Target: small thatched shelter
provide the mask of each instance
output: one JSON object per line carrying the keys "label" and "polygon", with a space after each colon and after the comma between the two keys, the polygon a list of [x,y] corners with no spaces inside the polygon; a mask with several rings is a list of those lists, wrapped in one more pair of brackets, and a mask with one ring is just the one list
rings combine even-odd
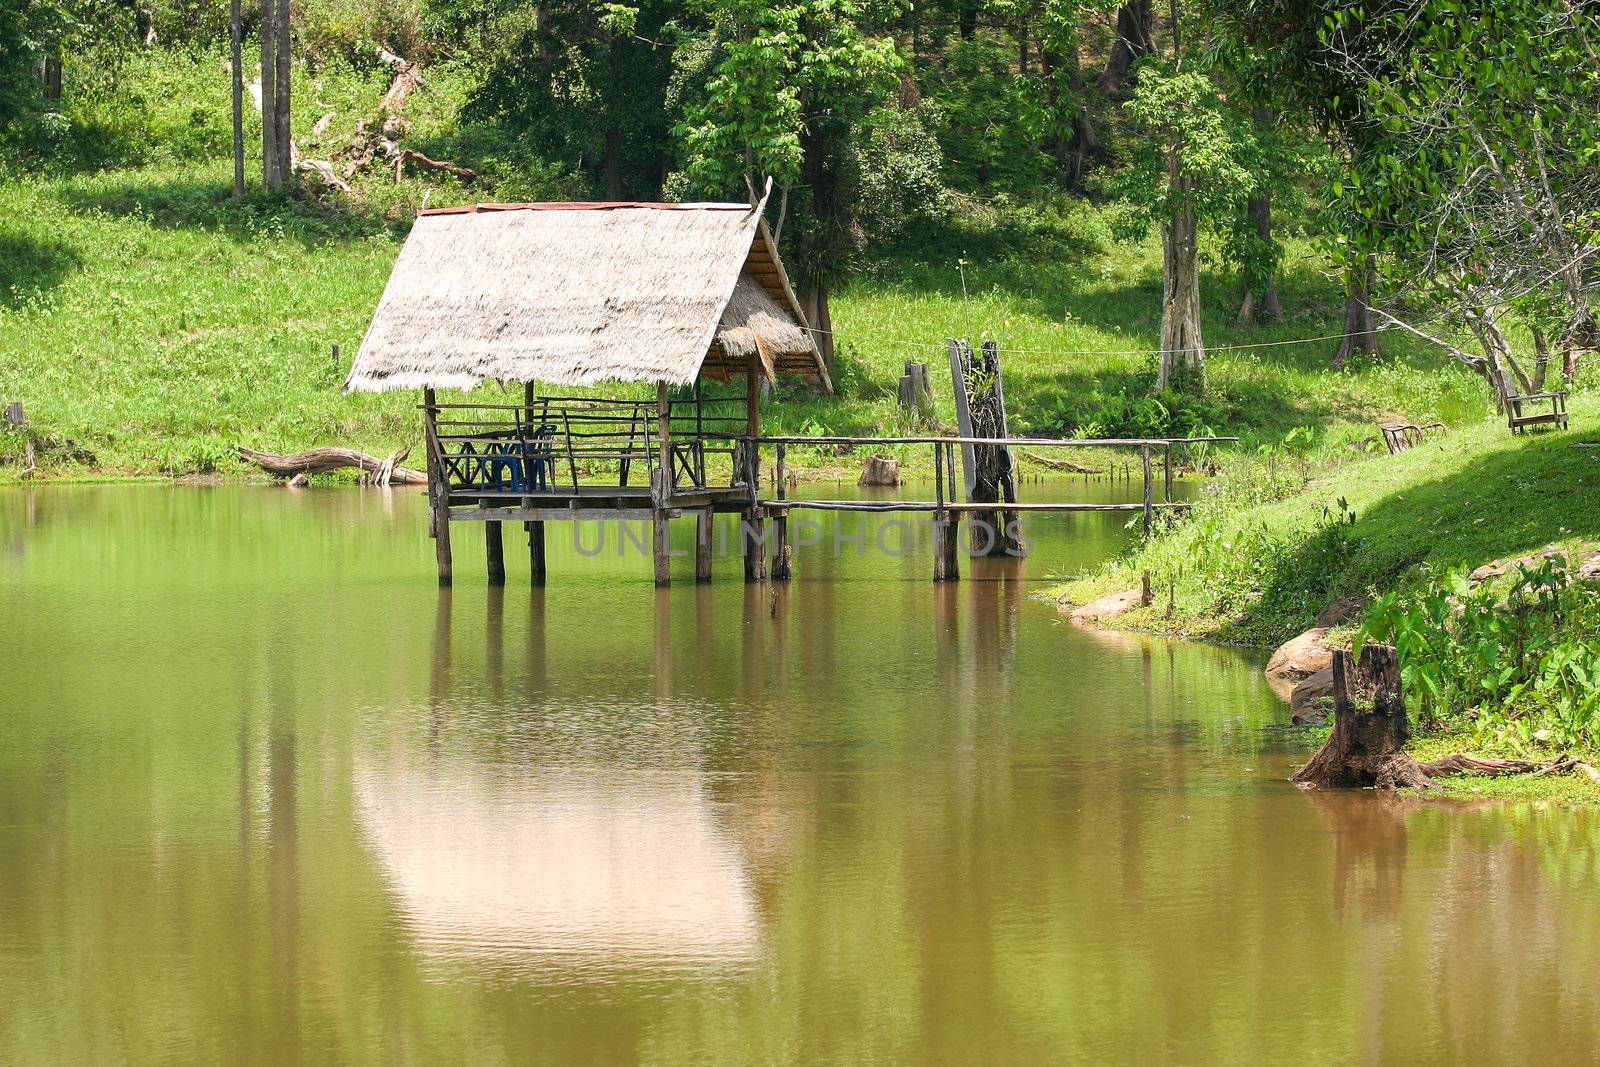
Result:
{"label": "small thatched shelter", "polygon": [[[441,583],[451,582],[450,522],[484,522],[490,581],[505,581],[501,523],[527,523],[533,581],[544,581],[543,522],[647,515],[652,521],[656,582],[669,581],[667,522],[690,512],[697,516],[696,578],[709,581],[711,514],[740,510],[756,544],[761,543],[759,380],[803,376],[831,391],[828,375],[763,217],[764,201],[760,204],[579,203],[480,205],[421,212],[400,254],[344,386],[346,391],[423,390],[433,533]],[[585,386],[607,381],[654,384],[653,400],[552,395],[534,385]],[[707,411],[702,381],[744,377],[743,415]],[[441,404],[436,389],[470,389],[487,380],[524,384],[520,405],[500,396]],[[747,575],[764,574],[764,561],[747,552]],[[674,387],[693,386],[692,400],[669,395]],[[710,404],[740,404],[735,396],[711,399]],[[723,456],[732,472],[720,482]]]}
{"label": "small thatched shelter", "polygon": [[344,387],[347,391],[471,387],[488,380],[584,385],[607,381],[691,385],[703,376],[723,380],[756,367],[770,378],[792,373],[830,384],[759,207],[742,204],[555,203],[474,206],[423,211],[406,241]]}

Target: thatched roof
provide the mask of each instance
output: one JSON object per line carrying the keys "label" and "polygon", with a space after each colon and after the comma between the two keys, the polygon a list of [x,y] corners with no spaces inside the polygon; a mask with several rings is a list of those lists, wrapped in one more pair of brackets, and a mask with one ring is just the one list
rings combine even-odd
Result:
{"label": "thatched roof", "polygon": [[346,390],[378,391],[407,388],[469,388],[487,379],[585,385],[608,380],[690,384],[702,376],[724,378],[743,373],[753,352],[767,375],[804,374],[827,384],[826,373],[759,209],[742,204],[624,204],[489,205],[422,211],[404,245],[345,385]]}

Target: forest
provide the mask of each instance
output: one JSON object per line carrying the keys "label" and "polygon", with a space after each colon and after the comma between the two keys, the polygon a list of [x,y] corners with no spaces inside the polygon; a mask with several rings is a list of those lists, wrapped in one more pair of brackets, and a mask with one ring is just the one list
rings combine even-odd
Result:
{"label": "forest", "polygon": [[[830,294],[872,262],[1073,255],[1091,229],[1109,245],[1159,236],[1162,286],[1153,391],[1200,395],[1206,384],[1204,301],[1225,302],[1240,327],[1282,318],[1285,247],[1301,240],[1345,300],[1331,366],[1381,353],[1387,333],[1409,334],[1480,377],[1498,404],[1576,375],[1582,355],[1597,345],[1593,305],[1600,171],[1595,168],[1598,36],[1593,12],[1567,0],[1346,2],[1342,0],[1136,1],[1119,6],[1072,0],[540,3],[499,0],[281,0],[245,7],[172,0],[2,0],[0,18],[9,47],[0,80],[8,173],[99,169],[156,159],[235,154],[235,197],[264,192],[403,218],[408,174],[450,199],[742,199],[773,180],[772,224],[825,350],[834,347]],[[216,64],[232,67],[232,122],[220,95]],[[1224,289],[1202,293],[1203,264]],[[451,110],[448,124],[414,112]]]}

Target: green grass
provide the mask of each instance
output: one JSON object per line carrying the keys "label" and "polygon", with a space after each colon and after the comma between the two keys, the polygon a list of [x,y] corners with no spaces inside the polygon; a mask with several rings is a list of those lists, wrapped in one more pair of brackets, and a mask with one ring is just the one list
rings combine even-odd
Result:
{"label": "green grass", "polygon": [[[475,199],[527,199],[579,195],[579,188],[494,132],[458,121],[473,72],[447,63],[429,69],[429,85],[408,102],[412,144],[481,169],[479,185],[374,176],[358,184],[357,198],[230,201],[226,91],[219,54],[154,51],[131,58],[102,93],[75,102],[72,149],[40,173],[0,167],[0,400],[22,400],[34,425],[44,475],[246,473],[231,455],[235,442],[281,450],[338,442],[381,453],[419,436],[414,396],[339,396],[338,389],[412,216],[426,192],[435,206]],[[1113,241],[1108,206],[1046,194],[1025,212],[975,205],[915,248],[870,250],[834,297],[834,322],[840,346],[839,396],[784,385],[765,407],[771,433],[889,434],[923,430],[898,412],[894,388],[905,359],[927,361],[940,385],[937,424],[954,423],[944,343],[951,335],[1001,340],[1012,428],[1047,434],[1086,425],[1151,393],[1160,311],[1160,265],[1157,244]],[[1483,385],[1407,335],[1388,334],[1385,360],[1329,371],[1335,341],[1213,353],[1211,398],[1187,425],[1242,437],[1247,452],[1293,433],[1314,452],[1335,453],[1384,417],[1473,421],[1487,409]],[[1250,345],[1337,333],[1342,299],[1308,240],[1292,240],[1279,284],[1286,314],[1281,323],[1235,326],[1235,279],[1215,266],[1204,274],[1206,334],[1211,346]],[[295,122],[303,135],[329,111],[334,118],[310,153],[344,142],[384,89],[388,74],[335,61],[297,74]],[[795,450],[795,467],[855,469],[855,459]],[[0,448],[0,478],[16,477],[20,441],[12,434]],[[1163,427],[1124,421],[1112,429],[1149,435]],[[924,449],[900,449],[914,467],[929,462]]]}
{"label": "green grass", "polygon": [[[229,199],[226,160],[198,164],[161,163],[80,175],[10,177],[0,187],[7,209],[0,236],[0,398],[23,400],[41,437],[78,443],[93,460],[73,463],[64,451],[42,458],[46,472],[196,473],[238,471],[229,452],[236,441],[279,450],[340,441],[380,452],[417,436],[414,396],[341,397],[337,391],[404,236],[407,204],[323,206],[312,200]],[[857,277],[835,297],[835,326],[840,342],[840,396],[826,397],[799,386],[782,387],[767,409],[766,426],[774,433],[896,433],[915,430],[895,405],[895,383],[907,358],[929,362],[937,381],[947,381],[945,337],[993,335],[1005,345],[1006,386],[1014,425],[1049,433],[1063,400],[1090,412],[1103,397],[1147,395],[1153,375],[1152,356],[1080,354],[1151,348],[1159,326],[1159,263],[1154,246],[1105,247],[1054,262],[977,261],[967,269],[971,299],[963,300],[954,262],[905,262]],[[1211,362],[1217,433],[1239,434],[1253,447],[1304,425],[1325,449],[1371,432],[1371,422],[1394,414],[1426,419],[1476,417],[1485,405],[1480,383],[1446,365],[1442,357],[1390,335],[1391,360],[1336,373],[1325,368],[1335,343],[1216,353]],[[1254,329],[1231,326],[1227,277],[1212,275],[1209,334],[1215,344],[1258,343],[1334,330],[1337,295],[1304,257],[1285,279],[1287,307],[1302,309],[1282,322]],[[939,390],[938,422],[955,421],[947,386]]]}
{"label": "green grass", "polygon": [[[1401,454],[1359,458],[1329,468],[1283,460],[1271,479],[1260,464],[1241,464],[1212,487],[1192,517],[1094,572],[1067,580],[1055,591],[1073,603],[1137,584],[1142,571],[1151,571],[1159,594],[1155,606],[1122,617],[1117,624],[1265,645],[1279,642],[1310,625],[1319,611],[1337,596],[1366,599],[1391,589],[1422,567],[1469,566],[1558,544],[1575,551],[1600,540],[1600,461],[1592,451],[1569,448],[1573,442],[1600,437],[1600,406],[1591,396],[1573,398],[1571,430],[1513,437],[1499,418],[1487,418]],[[1175,590],[1175,612],[1167,614],[1168,590]]]}

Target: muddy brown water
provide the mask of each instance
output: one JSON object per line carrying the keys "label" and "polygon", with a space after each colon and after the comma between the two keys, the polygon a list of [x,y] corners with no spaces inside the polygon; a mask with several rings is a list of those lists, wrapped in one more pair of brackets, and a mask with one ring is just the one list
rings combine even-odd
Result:
{"label": "muddy brown water", "polygon": [[[122,486],[0,490],[0,1063],[220,1062],[723,1063],[1593,1063],[1600,1055],[1600,816],[1531,804],[1468,806],[1301,793],[1284,780],[1303,753],[1250,652],[1073,630],[1032,595],[1049,572],[1088,564],[1122,544],[1124,516],[1036,519],[1027,562],[966,566],[961,584],[934,588],[925,531],[890,531],[884,552],[858,516],[821,516],[820,543],[802,546],[787,590],[744,586],[737,558],[718,559],[714,583],[651,588],[647,556],[551,527],[551,585],[534,593],[508,530],[511,585],[487,591],[474,532],[459,534],[457,589],[438,592],[415,492]],[[1122,494],[1126,487],[1070,483],[1075,494]]]}

